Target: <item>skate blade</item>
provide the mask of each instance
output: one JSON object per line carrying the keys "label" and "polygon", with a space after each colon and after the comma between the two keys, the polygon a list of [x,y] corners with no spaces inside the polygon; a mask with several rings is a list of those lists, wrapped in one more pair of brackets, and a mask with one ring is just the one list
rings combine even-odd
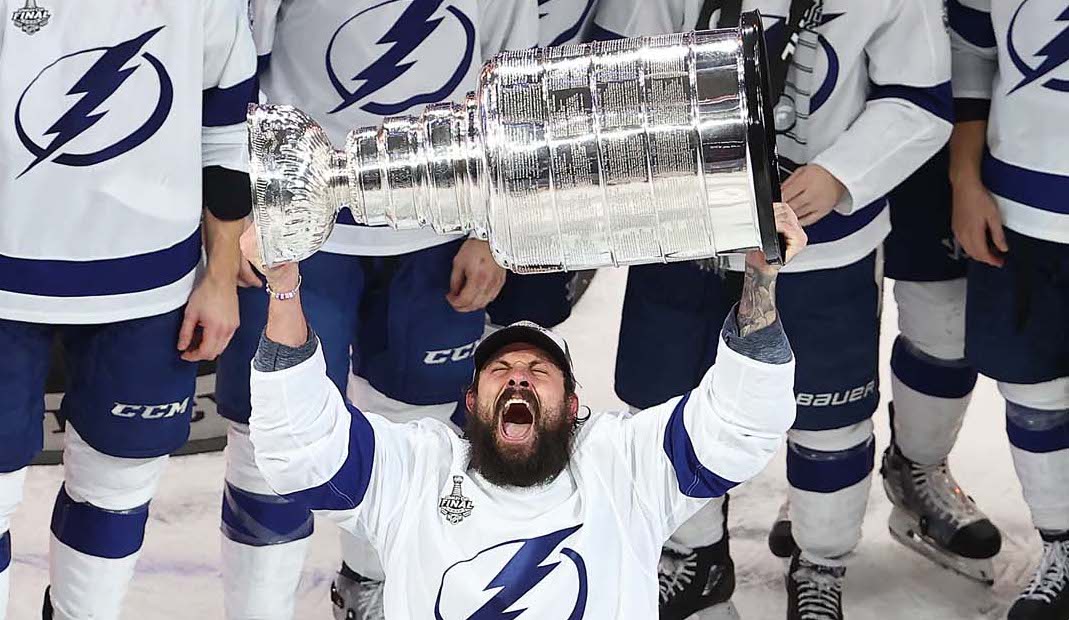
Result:
{"label": "skate blade", "polygon": [[921,532],[918,521],[900,508],[895,507],[888,522],[889,530],[893,538],[902,544],[939,565],[963,576],[989,586],[995,582],[992,559],[980,559],[964,558],[941,548],[931,539]]}
{"label": "skate blade", "polygon": [[729,600],[700,611],[688,617],[687,620],[740,620],[740,617],[732,601]]}

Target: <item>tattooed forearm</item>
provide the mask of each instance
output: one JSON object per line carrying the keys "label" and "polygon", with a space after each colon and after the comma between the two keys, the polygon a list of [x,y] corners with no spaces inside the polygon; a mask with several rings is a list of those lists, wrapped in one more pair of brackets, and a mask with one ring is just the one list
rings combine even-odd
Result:
{"label": "tattooed forearm", "polygon": [[772,325],[778,319],[775,304],[775,294],[776,274],[763,272],[747,264],[741,299],[739,304],[737,317],[740,335],[744,337],[765,327]]}

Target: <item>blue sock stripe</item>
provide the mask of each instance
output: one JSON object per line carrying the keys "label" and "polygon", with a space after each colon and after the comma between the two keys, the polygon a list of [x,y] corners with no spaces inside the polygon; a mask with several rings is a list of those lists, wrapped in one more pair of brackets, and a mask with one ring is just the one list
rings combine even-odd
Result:
{"label": "blue sock stripe", "polygon": [[11,539],[10,532],[5,532],[0,538],[0,573],[6,570],[10,564],[11,560]]}
{"label": "blue sock stripe", "polygon": [[225,486],[222,507],[221,527],[224,535],[230,540],[252,546],[263,546],[286,543],[302,539],[312,535],[314,528],[314,518],[307,506],[280,496],[258,494],[246,491],[227,483]]}
{"label": "blue sock stripe", "polygon": [[945,361],[929,356],[918,350],[900,335],[895,341],[892,352],[891,367],[895,377],[911,388],[923,394],[941,398],[962,398],[973,392],[977,379],[977,371],[966,363],[955,361]]}
{"label": "blue sock stripe", "polygon": [[61,487],[57,497],[52,516],[51,531],[56,538],[68,546],[82,553],[96,557],[111,559],[118,559],[130,556],[141,548],[149,512],[149,503],[124,511],[105,510],[88,503],[75,502],[65,491],[65,487]]}
{"label": "blue sock stripe", "polygon": [[1006,429],[1009,440],[1012,445],[1027,452],[1036,453],[1046,453],[1069,449],[1069,410],[1051,411],[1033,409],[1016,403],[1007,402]]}
{"label": "blue sock stripe", "polygon": [[664,450],[674,468],[680,491],[688,497],[703,498],[721,497],[740,483],[725,479],[705,468],[699,460],[688,432],[685,427],[683,413],[690,396],[689,392],[684,395],[676,406],[665,429]]}
{"label": "blue sock stripe", "polygon": [[831,493],[852,486],[865,479],[874,468],[875,444],[871,435],[868,440],[846,450],[830,452],[814,450],[789,442],[787,454],[787,477],[791,486],[801,490],[822,493]]}

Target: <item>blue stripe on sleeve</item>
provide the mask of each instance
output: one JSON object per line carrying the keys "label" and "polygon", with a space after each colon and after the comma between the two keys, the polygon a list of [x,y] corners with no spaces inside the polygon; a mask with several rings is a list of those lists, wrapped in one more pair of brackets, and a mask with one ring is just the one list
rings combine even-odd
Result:
{"label": "blue stripe on sleeve", "polygon": [[992,48],[996,46],[996,40],[990,13],[966,7],[958,0],[948,0],[947,5],[949,26],[965,40],[976,47],[987,48]]}
{"label": "blue stripe on sleeve", "polygon": [[16,293],[49,297],[92,297],[133,293],[157,289],[175,282],[186,276],[197,267],[201,258],[201,236],[199,227],[189,237],[168,248],[135,256],[86,261],[29,259],[0,255],[0,290]]}
{"label": "blue stripe on sleeve", "polygon": [[1004,198],[1038,209],[1054,213],[1069,214],[1069,176],[1058,175],[1024,168],[997,159],[989,152],[985,152],[981,170],[984,185],[992,192]]}
{"label": "blue stripe on sleeve", "polygon": [[596,23],[592,23],[589,36],[591,41],[608,41],[628,38],[623,35],[609,30],[602,27]]}
{"label": "blue stripe on sleeve", "polygon": [[235,125],[245,123],[249,104],[257,102],[257,80],[254,76],[229,88],[214,87],[204,90],[202,99],[203,113],[202,126],[207,127],[218,127]]}
{"label": "blue stripe on sleeve", "polygon": [[690,397],[689,392],[680,399],[672,413],[665,429],[664,450],[674,468],[680,492],[689,497],[696,498],[710,498],[722,496],[740,483],[725,479],[706,469],[698,459],[688,432],[685,427],[683,411]]}
{"label": "blue stripe on sleeve", "polygon": [[871,438],[847,450],[828,452],[809,449],[789,442],[787,454],[787,475],[790,485],[794,488],[806,491],[821,493],[830,493],[850,487],[865,479],[872,470],[874,465],[875,445]]}
{"label": "blue stripe on sleeve", "polygon": [[99,558],[118,559],[130,556],[141,548],[149,512],[148,504],[124,511],[106,510],[84,502],[76,502],[66,492],[62,486],[57,496],[51,522],[51,530],[58,540],[79,552]]}
{"label": "blue stripe on sleeve", "polygon": [[285,496],[303,504],[312,510],[348,510],[356,508],[363,500],[371,479],[375,448],[374,432],[368,420],[357,408],[347,403],[351,419],[348,453],[342,465],[330,480],[316,487],[289,494]]}
{"label": "blue stripe on sleeve", "polygon": [[873,83],[868,97],[869,101],[890,98],[901,99],[912,103],[934,115],[948,122],[954,122],[954,109],[951,83],[948,81],[931,87],[916,87],[901,85],[880,85]]}
{"label": "blue stripe on sleeve", "polygon": [[895,376],[907,386],[923,394],[940,398],[963,398],[973,391],[977,378],[977,371],[966,363],[954,363],[918,355],[902,337],[897,337],[892,350],[891,367]]}

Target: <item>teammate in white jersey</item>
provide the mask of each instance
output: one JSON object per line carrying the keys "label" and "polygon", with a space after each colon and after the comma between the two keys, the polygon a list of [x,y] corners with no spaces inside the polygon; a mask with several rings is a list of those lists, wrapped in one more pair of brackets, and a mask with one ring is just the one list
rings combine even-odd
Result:
{"label": "teammate in white jersey", "polygon": [[968,359],[984,374],[995,379],[1006,402],[1007,432],[1019,481],[1043,543],[1043,553],[1032,580],[1008,613],[1011,620],[1069,620],[1069,156],[1069,123],[1064,122],[1069,105],[1069,7],[1061,0],[952,0],[949,13],[953,36],[953,86],[958,118],[950,146],[955,234],[973,260],[969,270],[966,329]]}
{"label": "teammate in white jersey", "polygon": [[238,324],[236,281],[240,257],[238,241],[250,203],[246,163],[245,109],[255,98],[255,56],[245,3],[240,0],[186,0],[179,2],[1,0],[0,9],[0,227],[0,391],[5,395],[0,414],[0,618],[7,608],[10,548],[9,520],[20,501],[26,467],[41,448],[44,387],[54,339],[59,338],[65,350],[69,382],[59,415],[66,421],[63,480],[51,521],[50,586],[44,605],[45,618],[116,620],[142,544],[151,500],[168,456],[188,437],[198,361],[216,358]]}
{"label": "teammate in white jersey", "polygon": [[[638,415],[581,414],[567,345],[560,337],[532,323],[516,323],[484,339],[475,351],[475,375],[465,397],[469,413],[463,438],[435,419],[399,424],[349,405],[326,375],[320,343],[303,316],[299,297],[271,300],[268,323],[254,361],[250,426],[256,461],[272,489],[371,539],[387,572],[383,596],[386,618],[653,618],[657,607],[656,567],[663,541],[707,499],[758,473],[778,450],[793,419],[793,359],[774,306],[777,267],[767,265],[760,251],[748,254],[744,301],[730,313],[722,332],[720,359],[694,389]],[[786,239],[785,254],[788,261],[805,245],[805,234],[787,205],[777,205],[777,227]],[[266,274],[273,290],[299,289],[298,266],[289,263]],[[257,257],[256,238],[251,230],[241,241],[247,257]]]}
{"label": "teammate in white jersey", "polygon": [[[358,225],[344,209],[326,246],[302,266],[305,306],[319,333],[330,379],[344,391],[353,371],[352,398],[359,406],[404,418],[430,416],[463,426],[463,392],[472,373],[472,352],[485,327],[484,307],[500,290],[506,273],[492,261],[487,242],[455,235],[443,236],[426,229],[405,231]],[[296,105],[318,121],[339,149],[352,128],[380,125],[387,116],[418,115],[427,104],[462,99],[476,84],[483,62],[502,50],[533,48],[537,42],[537,6],[533,0],[256,0],[252,3],[254,33],[260,58],[260,83],[267,102]],[[220,413],[233,422],[228,436],[226,488],[222,510],[224,573],[227,615],[232,618],[291,618],[303,557],[314,522],[306,507],[275,497],[253,464],[248,432],[250,363],[266,318],[267,295],[259,288],[241,291],[242,326],[218,366],[216,395]],[[342,539],[344,566],[332,590],[337,618],[355,612],[360,591],[375,588],[383,573],[371,547],[346,533]]]}
{"label": "teammate in white jersey", "polygon": [[[788,438],[787,465],[790,513],[799,549],[793,554],[787,586],[789,618],[839,618],[846,558],[859,541],[874,459],[871,417],[879,401],[877,362],[881,276],[878,249],[890,229],[887,194],[945,144],[951,128],[949,45],[940,0],[747,0],[740,2],[689,0],[601,0],[594,36],[609,37],[703,29],[718,23],[724,11],[760,10],[765,18],[766,39],[772,58],[793,52],[776,106],[779,157],[784,179],[782,192],[806,228],[811,244],[781,276],[778,301],[798,359],[796,385],[798,419]],[[641,408],[666,396],[713,362],[716,318],[731,306],[730,278],[691,263],[640,267],[630,270],[615,379],[617,392],[628,404]],[[710,560],[725,533],[721,507],[714,502],[676,534],[665,555],[683,556],[680,570],[713,570]],[[720,602],[703,592],[706,575],[685,579],[665,571],[665,618],[681,618],[707,604]]]}

